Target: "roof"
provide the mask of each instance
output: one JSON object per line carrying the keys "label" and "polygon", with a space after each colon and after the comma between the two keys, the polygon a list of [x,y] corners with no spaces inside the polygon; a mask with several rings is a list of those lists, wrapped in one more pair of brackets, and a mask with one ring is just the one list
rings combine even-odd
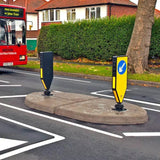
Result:
{"label": "roof", "polygon": [[9,4],[15,5],[22,6],[26,8],[27,13],[37,13],[37,11],[35,11],[36,8],[42,5],[47,1],[44,0],[15,0],[17,1],[12,2],[14,1],[10,1]]}
{"label": "roof", "polygon": [[132,6],[138,6],[135,3],[131,2],[128,0],[49,0],[51,1],[47,2],[35,10],[43,10],[51,8],[70,8],[74,7],[89,6],[96,5],[111,4],[123,5]]}
{"label": "roof", "polygon": [[160,10],[156,9],[155,10],[155,15],[156,17],[160,17]]}
{"label": "roof", "polygon": [[4,4],[6,3],[2,0],[0,0],[0,4]]}

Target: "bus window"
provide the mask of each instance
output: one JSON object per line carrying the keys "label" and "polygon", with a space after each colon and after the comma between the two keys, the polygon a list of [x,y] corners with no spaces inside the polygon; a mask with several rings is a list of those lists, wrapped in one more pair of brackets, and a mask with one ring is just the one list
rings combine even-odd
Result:
{"label": "bus window", "polygon": [[0,45],[7,45],[7,39],[5,27],[6,27],[5,22],[1,21],[0,22]]}
{"label": "bus window", "polygon": [[16,44],[16,37],[15,24],[15,20],[11,21],[11,40],[12,44]]}
{"label": "bus window", "polygon": [[26,44],[26,32],[25,23],[23,23],[22,30],[22,43],[25,44]]}
{"label": "bus window", "polygon": [[8,35],[9,41],[8,39],[9,43],[7,44],[11,45],[20,44],[25,45],[26,43],[26,39],[25,41],[26,37],[25,24],[26,23],[22,20],[16,20],[10,19],[12,20],[7,20]]}

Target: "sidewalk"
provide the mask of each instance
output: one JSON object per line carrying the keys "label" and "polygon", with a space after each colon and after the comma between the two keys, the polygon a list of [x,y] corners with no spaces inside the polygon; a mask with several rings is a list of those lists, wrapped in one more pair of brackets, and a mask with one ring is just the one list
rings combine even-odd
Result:
{"label": "sidewalk", "polygon": [[123,103],[126,110],[127,111],[117,111],[112,109],[114,109],[115,101],[113,100],[101,98],[98,97],[79,94],[63,92],[52,92],[53,96],[45,96],[44,97],[43,92],[35,92],[28,95],[27,96],[25,100],[25,104],[29,107],[38,110],[46,112],[53,114],[62,116],[82,121],[93,123],[121,125],[136,124],[140,124],[144,123],[148,121],[148,116],[146,111],[140,107],[139,106],[127,103]]}

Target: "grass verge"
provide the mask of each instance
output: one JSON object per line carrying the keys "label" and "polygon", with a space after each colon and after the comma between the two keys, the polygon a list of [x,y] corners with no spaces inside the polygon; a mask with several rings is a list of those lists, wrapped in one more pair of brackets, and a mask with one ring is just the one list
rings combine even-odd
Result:
{"label": "grass verge", "polygon": [[[66,63],[54,62],[54,71],[58,71],[72,73],[79,73],[91,75],[95,75],[102,76],[111,77],[112,75],[112,66],[96,65],[84,65],[80,64]],[[128,79],[137,80],[149,81],[156,82],[160,82],[160,72],[154,73],[147,72],[143,74],[128,74]],[[40,67],[40,62],[38,61],[28,61],[28,64],[23,66],[18,66],[20,67],[34,69],[39,69]]]}

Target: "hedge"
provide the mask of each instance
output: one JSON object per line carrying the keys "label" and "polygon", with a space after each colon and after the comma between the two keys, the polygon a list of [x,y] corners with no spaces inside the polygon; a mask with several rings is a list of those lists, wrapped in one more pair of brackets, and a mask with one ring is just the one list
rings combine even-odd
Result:
{"label": "hedge", "polygon": [[155,58],[155,57],[159,57],[160,59],[160,18],[155,18],[155,22],[152,28],[152,35],[151,40],[150,53],[150,57]]}
{"label": "hedge", "polygon": [[[78,21],[74,23],[68,22],[70,23],[58,24],[53,24],[49,26],[43,26],[40,33],[38,41],[38,52],[46,51],[50,50],[56,55],[58,55],[66,59],[76,59],[80,57],[87,58],[91,60],[102,61],[110,60],[113,55],[125,55],[129,44],[135,20],[135,16],[125,16],[120,18],[113,17],[93,20],[88,20]],[[160,19],[155,19],[155,23],[153,27],[150,54],[151,57],[156,56],[160,56]]]}

